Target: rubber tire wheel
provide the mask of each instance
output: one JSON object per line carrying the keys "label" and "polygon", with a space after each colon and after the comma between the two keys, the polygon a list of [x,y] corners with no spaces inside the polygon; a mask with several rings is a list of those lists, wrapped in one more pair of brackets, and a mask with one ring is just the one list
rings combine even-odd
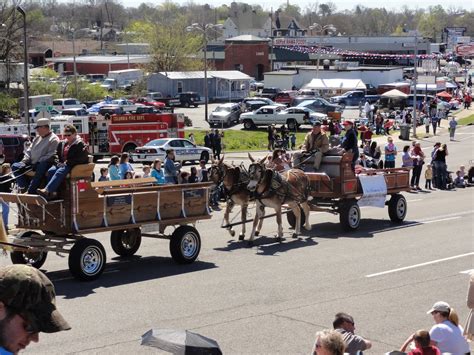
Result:
{"label": "rubber tire wheel", "polygon": [[[407,202],[404,196],[400,194],[394,194],[391,198],[388,203],[388,210],[389,216],[392,222],[397,223],[402,223],[404,220],[406,216],[407,212]],[[399,210],[401,208],[403,208],[403,211],[400,215]]]}
{"label": "rubber tire wheel", "polygon": [[201,155],[200,160],[204,160],[206,164],[208,163],[209,159],[209,153],[207,152],[202,152]]}
{"label": "rubber tire wheel", "polygon": [[133,228],[135,229],[119,230],[112,231],[110,239],[112,248],[115,253],[120,256],[125,257],[131,256],[135,254],[138,250],[141,244],[141,232],[140,228]]}
{"label": "rubber tire wheel", "polygon": [[190,106],[189,102],[185,102],[184,105],[185,108],[189,108]]}
{"label": "rubber tire wheel", "polygon": [[[44,264],[47,258],[47,252],[43,251],[44,252],[31,252],[15,251],[11,251],[10,254],[10,258],[13,264],[28,264],[37,269],[41,268]],[[26,238],[30,237],[34,235],[40,235],[39,233],[32,231],[23,232],[19,238]]]}
{"label": "rubber tire wheel", "polygon": [[343,103],[339,104],[339,105],[343,111],[346,107],[346,104]]}
{"label": "rubber tire wheel", "polygon": [[[201,246],[201,241],[200,236],[198,232],[194,227],[188,226],[180,226],[175,230],[171,236],[169,247],[171,256],[176,263],[181,264],[189,264],[195,261],[199,254]],[[191,250],[184,251],[185,248],[189,248]]]}
{"label": "rubber tire wheel", "polygon": [[[360,209],[358,205],[356,200],[349,200],[344,202],[340,208],[339,213],[339,219],[343,230],[347,231],[351,231],[355,230],[359,227],[361,218]],[[357,212],[356,218],[357,216],[357,221],[352,223],[351,219],[351,215]]]}
{"label": "rubber tire wheel", "polygon": [[[296,217],[292,210],[291,210],[286,214],[287,216],[287,220],[290,226],[294,229],[296,226]],[[300,227],[303,228],[305,224],[306,220],[305,221],[306,217],[302,208],[300,206],[301,220]]]}
{"label": "rubber tire wheel", "polygon": [[254,128],[254,123],[250,120],[245,120],[243,124],[244,128],[244,129],[249,130],[253,128]]}
{"label": "rubber tire wheel", "polygon": [[287,124],[288,128],[290,131],[294,131],[297,130],[298,125],[296,121],[297,120],[292,119],[290,120],[288,120]]}
{"label": "rubber tire wheel", "polygon": [[[87,238],[83,238],[74,243],[69,254],[68,264],[71,274],[77,279],[83,281],[92,281],[100,277],[105,268],[106,262],[106,253],[104,248],[100,242],[96,240]],[[86,258],[90,262],[91,257],[95,259],[91,261],[99,264],[90,271],[85,271],[82,265]],[[89,255],[92,251],[95,255]]]}

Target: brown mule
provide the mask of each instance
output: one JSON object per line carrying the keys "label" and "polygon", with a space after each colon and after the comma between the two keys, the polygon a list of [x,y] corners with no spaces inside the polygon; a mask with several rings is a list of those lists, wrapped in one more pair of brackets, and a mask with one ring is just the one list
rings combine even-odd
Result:
{"label": "brown mule", "polygon": [[[283,236],[282,221],[281,217],[283,204],[288,204],[296,218],[296,222],[295,231],[292,236],[295,239],[300,232],[301,220],[301,208],[305,214],[305,229],[310,230],[311,226],[309,220],[310,207],[307,201],[309,189],[309,180],[305,173],[299,169],[291,169],[280,174],[270,169],[267,169],[264,164],[266,157],[257,163],[249,154],[252,163],[249,167],[249,180],[248,189],[252,192],[252,196],[256,199],[257,208],[249,241],[249,245],[253,245],[253,240],[256,234],[256,231],[260,232],[262,218],[264,215],[264,207],[270,207],[275,210],[278,227],[278,238],[281,242]],[[258,230],[256,229],[259,219],[260,223]]]}
{"label": "brown mule", "polygon": [[[229,216],[234,206],[237,205],[241,206],[241,214],[242,230],[239,236],[239,240],[244,240],[246,231],[246,226],[245,222],[247,217],[247,212],[250,199],[250,193],[247,188],[248,178],[247,174],[243,172],[240,168],[227,164],[223,162],[224,156],[219,160],[214,161],[209,169],[209,179],[217,185],[223,183],[224,188],[227,195],[227,201],[224,216],[224,224],[229,225],[230,223]],[[231,236],[235,236],[235,232],[231,226],[227,228]]]}

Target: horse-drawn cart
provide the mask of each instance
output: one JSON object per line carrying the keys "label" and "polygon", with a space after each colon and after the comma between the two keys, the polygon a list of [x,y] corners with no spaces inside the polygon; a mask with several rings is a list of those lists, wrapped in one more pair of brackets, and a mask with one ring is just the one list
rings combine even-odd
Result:
{"label": "horse-drawn cart", "polygon": [[[369,189],[363,187],[362,181],[380,180],[385,181],[385,189],[381,196],[378,189],[379,197],[383,198],[383,202],[388,208],[389,217],[393,222],[400,223],[404,220],[407,212],[407,202],[401,192],[410,190],[409,181],[409,170],[405,168],[385,169],[375,170],[371,169],[363,170],[356,175],[351,167],[352,154],[345,153],[341,156],[324,156],[319,169],[315,173],[310,166],[306,174],[310,182],[309,204],[312,211],[323,211],[339,215],[341,226],[346,230],[354,230],[359,227],[361,215],[359,206],[362,199],[370,194]],[[287,215],[288,223],[294,228],[296,221],[294,214],[290,211]],[[305,223],[303,212],[301,224]],[[390,196],[389,200],[385,202],[385,196]]]}
{"label": "horse-drawn cart", "polygon": [[[142,237],[169,239],[171,256],[176,262],[184,264],[193,262],[199,255],[201,244],[200,236],[194,225],[198,220],[211,218],[208,202],[208,190],[212,184],[206,183],[175,185],[154,185],[155,178],[144,178],[103,182],[90,182],[94,164],[87,164],[74,167],[68,179],[63,183],[57,200],[49,201],[38,195],[0,193],[0,200],[18,205],[18,232],[9,243],[0,243],[0,247],[10,251],[12,263],[29,263],[38,268],[44,264],[48,252],[69,253],[69,268],[73,276],[81,280],[92,280],[98,278],[104,270],[106,262],[106,253],[101,243],[97,240],[83,237],[83,235],[111,231],[110,239],[112,248],[119,256],[131,256],[138,250]],[[175,227],[171,234],[165,232],[166,227]]]}

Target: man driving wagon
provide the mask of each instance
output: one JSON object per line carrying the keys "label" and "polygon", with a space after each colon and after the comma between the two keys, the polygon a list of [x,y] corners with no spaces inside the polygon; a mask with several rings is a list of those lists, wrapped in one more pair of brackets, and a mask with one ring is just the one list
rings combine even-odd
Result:
{"label": "man driving wagon", "polygon": [[313,124],[312,131],[307,134],[304,140],[301,151],[294,153],[293,158],[293,168],[302,168],[301,165],[306,164],[304,165],[313,163],[313,167],[316,171],[320,167],[322,160],[323,156],[329,149],[329,141],[327,135],[322,132],[321,127],[321,122],[317,121]]}

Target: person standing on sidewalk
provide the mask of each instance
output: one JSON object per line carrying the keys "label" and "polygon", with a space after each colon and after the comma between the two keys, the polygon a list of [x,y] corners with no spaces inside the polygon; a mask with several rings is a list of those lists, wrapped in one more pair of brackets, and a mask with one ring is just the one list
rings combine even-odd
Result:
{"label": "person standing on sidewalk", "polygon": [[439,117],[436,115],[435,115],[431,117],[431,121],[433,129],[433,135],[436,135],[436,131],[438,126]]}
{"label": "person standing on sidewalk", "polygon": [[413,174],[411,180],[411,184],[410,184],[412,188],[418,190],[422,190],[419,185],[420,178],[425,156],[421,148],[420,142],[416,142],[411,154],[413,159]]}
{"label": "person standing on sidewalk", "polygon": [[426,134],[429,134],[430,121],[430,117],[427,115],[426,115],[423,122],[425,126]]}
{"label": "person standing on sidewalk", "polygon": [[458,124],[454,116],[453,116],[451,120],[450,122],[449,120],[449,127],[450,141],[454,141],[455,140],[454,138],[457,125]]}
{"label": "person standing on sidewalk", "polygon": [[395,161],[397,153],[397,149],[394,143],[393,144],[393,140],[392,136],[387,138],[387,143],[384,148],[385,156],[384,168],[395,168]]}

